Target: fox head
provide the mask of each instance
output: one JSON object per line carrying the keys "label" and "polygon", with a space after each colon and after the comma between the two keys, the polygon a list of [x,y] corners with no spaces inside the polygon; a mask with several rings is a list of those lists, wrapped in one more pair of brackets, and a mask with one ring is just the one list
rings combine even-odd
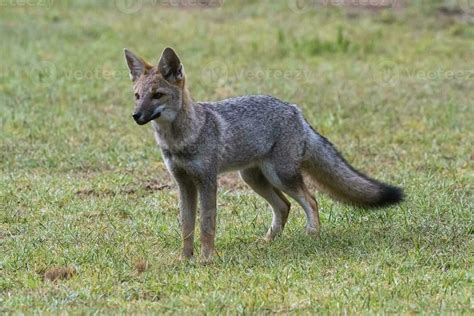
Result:
{"label": "fox head", "polygon": [[135,97],[135,107],[132,116],[137,124],[142,125],[154,120],[158,123],[167,121],[172,122],[185,104],[187,100],[187,92],[185,84],[185,79],[184,68],[179,58],[173,49],[167,47],[163,52],[157,66],[153,66],[126,49],[124,51],[126,59],[130,72],[130,77],[133,83],[133,89]]}

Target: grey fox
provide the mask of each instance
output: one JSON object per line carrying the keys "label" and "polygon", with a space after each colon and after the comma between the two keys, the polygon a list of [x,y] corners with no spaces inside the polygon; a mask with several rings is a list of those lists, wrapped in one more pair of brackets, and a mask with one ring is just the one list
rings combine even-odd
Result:
{"label": "grey fox", "polygon": [[287,103],[270,96],[259,95],[238,97],[216,102],[195,102],[191,98],[187,87],[183,64],[172,48],[165,48],[157,66],[151,65],[128,50],[124,50],[132,81],[135,98],[135,109],[133,118],[140,126],[151,121],[156,140],[162,152],[166,166],[178,185],[180,197],[180,219],[183,242],[182,257],[188,258],[193,256],[193,245],[197,199],[200,203],[200,222],[203,260],[209,260],[214,250],[217,180],[218,174],[226,171],[239,170],[242,179],[271,205],[273,214],[271,225],[265,238],[271,240],[284,229],[291,205],[284,193],[299,203],[304,210],[307,218],[306,233],[319,237],[320,223],[317,203],[303,181],[303,173],[309,174],[319,187],[335,199],[362,207],[378,207],[391,205],[402,201],[403,193],[401,189],[367,177],[353,168],[349,164],[327,139],[320,135],[309,125],[296,105]]}

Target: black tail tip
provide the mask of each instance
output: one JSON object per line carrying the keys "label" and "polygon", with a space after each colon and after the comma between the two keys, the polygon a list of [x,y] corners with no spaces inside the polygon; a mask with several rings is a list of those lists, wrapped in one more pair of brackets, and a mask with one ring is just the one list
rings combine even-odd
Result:
{"label": "black tail tip", "polygon": [[382,188],[381,192],[380,197],[376,204],[377,207],[382,207],[397,204],[403,201],[405,196],[403,191],[401,188],[393,186],[388,185],[384,185]]}

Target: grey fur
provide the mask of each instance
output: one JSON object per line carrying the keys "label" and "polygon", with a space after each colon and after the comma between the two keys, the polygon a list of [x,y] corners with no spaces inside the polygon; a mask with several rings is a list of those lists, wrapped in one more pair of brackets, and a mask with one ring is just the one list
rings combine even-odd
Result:
{"label": "grey fur", "polygon": [[[303,182],[303,172],[308,173],[322,189],[336,199],[362,206],[377,206],[399,202],[403,196],[400,190],[369,178],[352,168],[328,141],[313,130],[296,106],[269,96],[258,95],[238,97],[215,102],[194,102],[189,98],[182,65],[174,51],[166,49],[158,66],[140,75],[136,70],[144,67],[135,64],[141,58],[134,58],[133,63],[128,59],[131,53],[127,52],[127,61],[134,74],[134,91],[143,96],[137,103],[136,109],[141,115],[136,123],[143,124],[151,120],[157,142],[162,151],[166,166],[175,179],[180,189],[180,211],[183,239],[183,257],[193,256],[193,242],[197,195],[201,204],[200,222],[203,258],[210,258],[214,248],[216,209],[217,175],[226,171],[240,170],[241,178],[273,207],[273,220],[266,237],[272,239],[283,230],[291,206],[282,191],[298,202],[305,211],[307,220],[306,230],[309,234],[318,236],[320,229],[318,204]],[[156,100],[150,97],[156,90],[163,91],[166,95]],[[151,119],[156,112],[163,113],[159,118]]]}

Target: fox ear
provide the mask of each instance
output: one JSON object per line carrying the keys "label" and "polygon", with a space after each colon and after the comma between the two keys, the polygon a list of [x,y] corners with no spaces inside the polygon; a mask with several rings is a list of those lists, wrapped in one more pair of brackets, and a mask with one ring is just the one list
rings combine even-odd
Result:
{"label": "fox ear", "polygon": [[129,68],[130,72],[130,77],[132,81],[134,81],[147,72],[147,70],[151,69],[153,67],[147,63],[141,58],[137,56],[127,49],[124,49],[124,53],[126,58],[127,64]]}
{"label": "fox ear", "polygon": [[168,81],[175,84],[184,79],[184,68],[179,58],[175,52],[172,48],[166,47],[161,56],[160,60],[158,64],[158,69],[162,76]]}

